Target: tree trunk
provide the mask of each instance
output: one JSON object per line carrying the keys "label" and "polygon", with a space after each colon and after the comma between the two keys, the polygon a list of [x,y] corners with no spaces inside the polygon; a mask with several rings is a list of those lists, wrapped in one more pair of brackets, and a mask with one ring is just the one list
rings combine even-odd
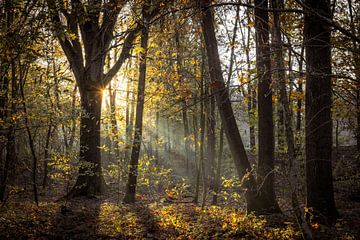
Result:
{"label": "tree trunk", "polygon": [[260,7],[254,9],[255,19],[256,41],[256,64],[258,76],[258,143],[259,147],[258,160],[258,183],[261,187],[261,191],[267,200],[264,204],[268,211],[279,212],[280,209],[276,200],[274,185],[274,134],[273,111],[272,100],[271,77],[271,65],[269,41],[269,21],[268,12],[259,8],[268,8],[268,0],[255,0],[255,5]]}
{"label": "tree trunk", "polygon": [[[303,93],[303,82],[302,84],[303,78],[303,66],[304,50],[304,46],[302,46],[301,51],[301,53],[299,63],[299,74],[298,87],[297,92],[301,94]],[[297,110],[296,127],[296,131],[298,131],[298,133],[301,129],[302,117],[302,103],[303,101],[300,97],[297,101]]]}
{"label": "tree trunk", "polygon": [[[275,67],[276,71],[274,75],[278,84],[279,87],[281,107],[284,115],[285,135],[288,149],[287,149],[291,167],[295,157],[294,134],[292,126],[292,116],[286,88],[286,84],[284,64],[283,49],[283,43],[281,33],[280,21],[279,17],[279,13],[275,12],[273,13],[274,21],[274,35],[273,39],[275,54]],[[278,9],[282,9],[282,0],[272,0],[272,7]]]}
{"label": "tree trunk", "polygon": [[138,162],[140,151],[142,139],[143,112],[144,104],[145,91],[146,69],[146,62],[148,39],[148,26],[146,26],[142,29],[141,36],[141,46],[144,51],[140,56],[139,74],[137,102],[136,110],[135,123],[135,128],[132,149],[129,168],[128,181],[126,187],[126,191],[124,199],[124,203],[134,203],[135,199],[137,179],[137,174]]}
{"label": "tree trunk", "polygon": [[159,136],[160,120],[160,115],[159,111],[156,112],[155,129],[155,157],[154,155],[155,159],[155,164],[158,165],[159,163]]}
{"label": "tree trunk", "polygon": [[47,132],[44,149],[44,174],[42,183],[42,187],[44,188],[47,186],[48,176],[48,164],[50,156],[49,154],[50,142],[52,130],[52,122],[50,119],[49,126]]}
{"label": "tree trunk", "polygon": [[199,0],[203,11],[202,14],[202,30],[205,42],[209,66],[211,66],[210,71],[210,75],[214,92],[216,92],[215,97],[229,145],[233,158],[235,166],[240,178],[246,175],[244,179],[244,185],[247,189],[245,195],[247,203],[247,210],[259,212],[266,211],[266,201],[261,194],[258,194],[256,182],[254,176],[250,173],[251,167],[239,132],[227,89],[226,88],[224,79],[222,73],[214,27],[213,23],[214,21],[211,9],[207,7],[211,1],[207,0]]}
{"label": "tree trunk", "polygon": [[222,165],[223,145],[224,133],[224,129],[222,125],[220,129],[219,147],[218,158],[216,168],[216,173],[214,183],[214,194],[212,202],[213,205],[217,205],[218,203],[218,197],[220,190],[221,183],[220,181]]}
{"label": "tree trunk", "polygon": [[[331,63],[331,27],[320,18],[312,14],[305,14],[304,34],[306,57],[306,94],[305,98],[306,104],[305,118],[306,124],[306,171],[307,193],[307,207],[313,208],[315,216],[324,216],[329,220],[334,220],[338,215],[335,205],[333,189],[332,164],[332,129],[331,108],[332,104]],[[308,0],[304,3],[312,10],[331,19],[330,0]]]}
{"label": "tree trunk", "polygon": [[194,101],[194,107],[193,122],[194,142],[194,161],[196,168],[195,186],[195,190],[194,203],[197,203],[198,201],[200,186],[200,173],[201,175],[200,168],[200,157],[198,161],[198,153],[199,149],[198,140],[198,128],[197,111],[197,104],[196,106],[197,101],[197,97],[195,94]]}
{"label": "tree trunk", "polygon": [[84,196],[91,196],[101,194],[106,190],[106,185],[102,175],[101,162],[100,141],[101,108],[102,102],[102,89],[95,87],[92,89],[84,89],[80,88],[81,98],[81,106],[83,110],[81,114],[80,126],[80,150],[79,173],[77,180],[74,187],[70,192],[67,197]]}

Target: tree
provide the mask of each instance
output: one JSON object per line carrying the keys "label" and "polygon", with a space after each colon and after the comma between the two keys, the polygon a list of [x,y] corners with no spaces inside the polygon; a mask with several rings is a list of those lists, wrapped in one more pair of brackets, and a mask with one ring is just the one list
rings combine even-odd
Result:
{"label": "tree", "polygon": [[254,10],[255,17],[256,43],[256,62],[258,81],[258,145],[259,150],[258,157],[258,183],[261,187],[262,192],[265,196],[267,208],[269,211],[279,212],[280,210],[276,200],[274,185],[274,131],[273,114],[272,99],[271,76],[271,65],[269,41],[269,19],[268,12],[263,8],[268,8],[268,0],[255,0],[255,5],[259,7]]}
{"label": "tree", "polygon": [[306,73],[305,112],[306,136],[305,140],[306,148],[306,161],[307,207],[312,208],[317,216],[321,215],[331,220],[335,219],[338,214],[335,205],[333,189],[332,164],[332,129],[331,108],[332,104],[331,63],[331,47],[330,43],[331,33],[331,26],[316,14],[315,12],[330,19],[331,17],[330,0],[307,0],[305,3],[306,7],[312,10],[305,13],[304,34],[304,40],[306,59]]}
{"label": "tree", "polygon": [[144,8],[142,12],[143,12],[144,26],[141,32],[141,45],[142,51],[140,55],[139,74],[137,97],[136,111],[135,118],[135,128],[130,162],[128,180],[126,187],[126,191],[124,199],[124,203],[134,203],[135,201],[136,188],[137,178],[137,172],[138,162],[142,140],[143,115],[145,92],[146,68],[146,61],[148,44],[149,26],[149,12],[148,8]]}
{"label": "tree", "polygon": [[225,86],[225,82],[222,73],[217,43],[214,26],[214,20],[213,15],[209,6],[211,1],[207,0],[198,0],[203,11],[201,17],[202,30],[204,38],[208,61],[210,68],[211,85],[215,94],[215,98],[229,146],[238,175],[244,179],[244,185],[247,189],[245,196],[247,204],[247,210],[250,211],[260,212],[267,211],[267,205],[265,195],[260,194],[257,188],[257,185],[254,177],[251,173],[251,167],[238,128],[230,100],[228,91]]}
{"label": "tree", "polygon": [[[121,11],[126,11],[127,6],[127,1],[118,1],[112,0],[108,1],[94,0],[84,1],[74,0],[68,2],[52,0],[47,0],[49,11],[53,26],[53,30],[69,62],[79,88],[82,110],[80,128],[80,159],[79,174],[74,187],[67,197],[78,196],[86,196],[104,193],[105,187],[105,182],[102,175],[101,164],[100,137],[101,108],[103,91],[128,57],[134,40],[142,27],[142,25],[138,23],[128,27],[121,52],[114,65],[105,74],[104,71],[105,60],[111,43],[114,39],[114,31],[117,18]],[[65,18],[65,22],[61,19]]]}

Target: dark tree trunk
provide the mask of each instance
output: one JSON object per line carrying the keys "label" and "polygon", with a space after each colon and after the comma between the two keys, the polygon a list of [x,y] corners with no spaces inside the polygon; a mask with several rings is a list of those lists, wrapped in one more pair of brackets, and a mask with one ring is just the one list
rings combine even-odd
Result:
{"label": "dark tree trunk", "polygon": [[268,8],[268,0],[255,0],[255,5],[261,7],[254,10],[255,18],[256,42],[256,64],[258,76],[258,143],[259,147],[258,160],[258,184],[262,187],[261,191],[267,201],[264,203],[268,211],[279,212],[280,209],[276,200],[274,185],[274,134],[273,111],[272,100],[271,77],[271,63],[269,41],[269,21],[268,12],[259,8]]}
{"label": "dark tree trunk", "polygon": [[[228,142],[239,177],[242,177],[251,171],[251,167],[239,132],[227,89],[226,88],[224,79],[222,74],[220,61],[214,27],[213,23],[214,21],[211,9],[207,7],[211,1],[207,0],[199,0],[203,11],[202,16],[202,29],[206,47],[209,67],[210,65],[210,75],[214,92],[216,92],[215,97]],[[256,181],[253,175],[249,173],[249,176],[244,179],[244,185],[247,189],[245,196],[247,203],[247,210],[250,211],[262,212],[267,210],[266,201],[261,194],[258,194]]]}
{"label": "dark tree trunk", "polygon": [[138,169],[138,162],[139,158],[142,139],[143,112],[144,104],[145,91],[146,69],[146,62],[148,39],[148,26],[146,26],[142,29],[141,36],[141,46],[144,51],[140,56],[141,56],[139,68],[139,73],[138,90],[135,121],[135,128],[132,149],[129,168],[128,181],[126,187],[126,191],[124,199],[124,203],[134,203],[136,199],[135,199],[137,179]]}
{"label": "dark tree trunk", "polygon": [[[334,220],[338,215],[335,205],[333,189],[332,164],[332,130],[331,107],[332,106],[331,93],[332,86],[331,81],[331,45],[330,41],[331,35],[331,27],[318,17],[312,14],[305,14],[304,35],[304,42],[306,54],[306,94],[305,98],[306,104],[305,118],[306,128],[306,157],[307,207],[313,208],[315,215],[325,217],[329,220]],[[304,3],[312,10],[331,19],[330,0],[308,0]]]}
{"label": "dark tree trunk", "polygon": [[102,194],[106,190],[106,185],[102,175],[101,164],[100,139],[101,110],[102,100],[102,89],[95,87],[92,89],[80,89],[81,97],[81,106],[83,111],[81,114],[80,127],[80,151],[79,174],[74,187],[67,197],[78,196],[90,196]]}

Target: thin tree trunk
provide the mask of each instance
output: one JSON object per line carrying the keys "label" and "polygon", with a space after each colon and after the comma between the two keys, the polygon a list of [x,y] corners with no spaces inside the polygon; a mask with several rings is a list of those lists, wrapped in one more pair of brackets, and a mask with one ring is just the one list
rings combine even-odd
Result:
{"label": "thin tree trunk", "polygon": [[[298,87],[297,91],[301,96],[303,93],[303,82],[302,84],[303,78],[303,72],[302,74],[303,68],[304,49],[304,45],[303,47],[302,45],[301,50],[299,65],[299,74]],[[298,98],[297,103],[297,110],[296,127],[296,131],[298,131],[298,133],[301,129],[302,117],[302,105],[303,100],[300,98]]]}
{"label": "thin tree trunk", "polygon": [[45,142],[44,153],[44,174],[43,179],[42,186],[44,189],[47,185],[48,177],[48,163],[50,156],[49,154],[50,142],[52,130],[52,122],[51,120],[48,128]]}
{"label": "thin tree trunk", "polygon": [[155,124],[156,122],[155,133],[155,164],[158,165],[159,163],[159,136],[160,120],[160,114],[158,110],[156,113],[156,117]]}
{"label": "thin tree trunk", "polygon": [[218,203],[218,197],[220,190],[221,183],[220,182],[221,173],[222,165],[223,145],[224,133],[224,129],[222,125],[220,128],[219,147],[218,158],[215,178],[214,185],[214,191],[215,193],[213,197],[212,203],[213,205],[217,205]]}
{"label": "thin tree trunk", "polygon": [[[199,166],[200,168],[199,172],[201,173],[203,187],[202,204],[202,209],[205,205],[206,197],[206,192],[207,186],[206,181],[205,162],[204,155],[205,135],[206,120],[205,117],[205,110],[204,97],[205,93],[204,89],[205,75],[205,66],[202,67],[201,82],[201,86],[200,90],[201,92],[200,113],[200,130],[201,128],[200,137],[200,162]],[[205,64],[205,57],[204,50],[202,47],[202,54],[203,64]]]}
{"label": "thin tree trunk", "polygon": [[74,146],[74,143],[76,131],[76,126],[77,118],[75,117],[76,111],[76,102],[77,98],[76,96],[77,90],[77,86],[76,84],[72,93],[72,119],[71,130],[69,144],[70,150],[72,150]]}
{"label": "thin tree trunk", "polygon": [[140,60],[139,73],[138,90],[136,112],[135,121],[135,129],[132,149],[129,170],[128,181],[126,187],[126,191],[124,199],[124,203],[134,203],[135,199],[137,179],[137,174],[138,163],[141,145],[142,139],[143,115],[144,103],[145,91],[146,69],[146,62],[148,39],[148,26],[144,26],[141,33],[141,46],[144,51],[140,56],[141,58]]}
{"label": "thin tree trunk", "polygon": [[201,174],[200,161],[200,157],[198,161],[198,153],[199,149],[198,140],[198,127],[197,110],[197,103],[196,105],[197,100],[197,96],[195,94],[194,101],[195,105],[194,106],[193,122],[194,142],[194,161],[196,168],[195,188],[195,190],[194,203],[198,203],[198,200],[200,188],[200,178]]}
{"label": "thin tree trunk", "polygon": [[22,77],[19,77],[20,81],[20,90],[22,101],[23,109],[25,116],[24,121],[25,119],[25,125],[28,137],[30,151],[31,151],[32,158],[33,162],[32,169],[32,183],[34,198],[34,200],[37,206],[39,205],[38,197],[37,182],[37,164],[38,160],[36,155],[34,142],[33,137],[31,133],[29,120],[28,116],[27,109],[26,101],[23,86],[24,88],[25,83],[23,81]]}
{"label": "thin tree trunk", "polygon": [[271,77],[271,63],[269,41],[269,21],[268,12],[260,8],[268,8],[268,0],[255,0],[255,5],[261,7],[254,10],[255,18],[256,42],[256,64],[258,76],[258,145],[259,149],[258,158],[258,168],[257,173],[258,179],[258,183],[261,187],[261,191],[267,201],[264,203],[267,210],[273,212],[281,212],[277,202],[274,187],[274,134],[273,111],[272,100]]}

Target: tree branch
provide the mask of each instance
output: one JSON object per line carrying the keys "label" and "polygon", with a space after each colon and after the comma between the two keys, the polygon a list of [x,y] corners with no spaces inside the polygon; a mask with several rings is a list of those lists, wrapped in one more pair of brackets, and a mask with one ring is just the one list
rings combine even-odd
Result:
{"label": "tree branch", "polygon": [[125,61],[130,55],[130,51],[133,45],[133,43],[137,35],[142,28],[144,26],[138,25],[135,28],[130,31],[124,41],[122,49],[119,57],[114,65],[107,73],[103,75],[103,85],[106,86],[116,74],[118,72],[122,65]]}

